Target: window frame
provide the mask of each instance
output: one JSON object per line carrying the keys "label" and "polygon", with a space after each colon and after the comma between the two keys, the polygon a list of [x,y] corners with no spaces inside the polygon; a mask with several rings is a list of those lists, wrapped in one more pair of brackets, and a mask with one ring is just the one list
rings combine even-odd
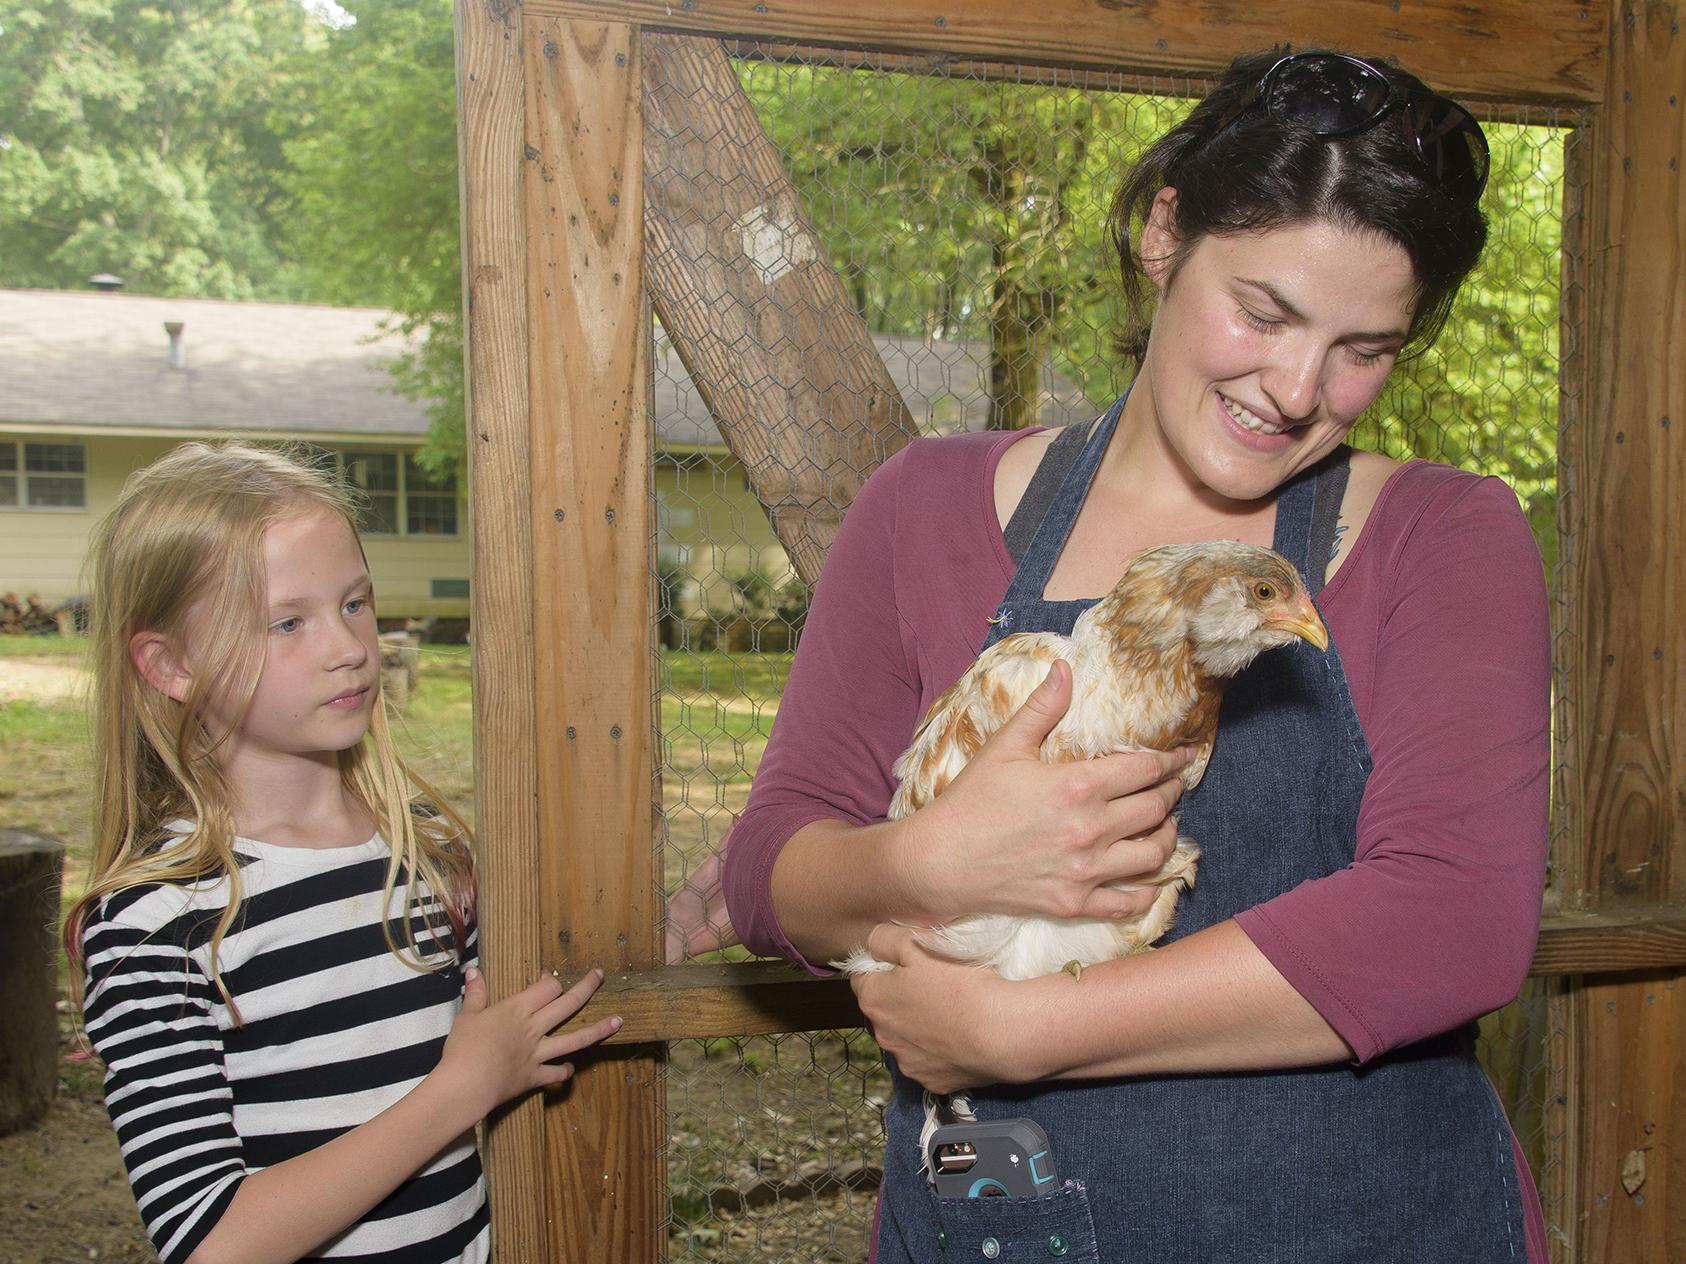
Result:
{"label": "window frame", "polygon": [[[19,437],[0,437],[0,448],[10,449],[14,459],[14,469],[0,472],[0,480],[11,480],[16,490],[16,503],[0,505],[0,513],[22,512],[48,514],[86,514],[89,510],[88,485],[88,444],[81,440],[34,439]],[[31,447],[72,448],[80,453],[81,469],[76,471],[35,471],[41,479],[73,479],[78,482],[81,493],[80,504],[31,504],[29,498],[29,451]]]}
{"label": "window frame", "polygon": [[439,541],[458,540],[462,538],[464,500],[460,475],[452,477],[453,486],[448,492],[427,488],[417,490],[416,495],[435,500],[450,495],[455,529],[449,532],[410,531],[410,468],[417,450],[409,447],[380,447],[373,444],[329,448],[335,459],[336,473],[344,480],[351,460],[361,457],[394,457],[396,466],[396,490],[381,490],[378,495],[394,497],[394,531],[373,530],[359,521],[359,531],[361,535],[383,540],[405,539]]}

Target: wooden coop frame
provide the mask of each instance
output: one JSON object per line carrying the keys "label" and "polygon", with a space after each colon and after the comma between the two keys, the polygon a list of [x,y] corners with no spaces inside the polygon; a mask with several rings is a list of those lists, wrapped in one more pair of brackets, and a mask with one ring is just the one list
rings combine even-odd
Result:
{"label": "wooden coop frame", "polygon": [[[1460,98],[1587,119],[1569,138],[1565,185],[1558,677],[1557,890],[1533,965],[1561,991],[1567,1031],[1552,1049],[1564,1162],[1552,1174],[1564,1221],[1553,1260],[1608,1264],[1686,1259],[1686,1074],[1686,938],[1686,723],[1681,626],[1686,620],[1686,302],[1680,269],[1686,250],[1686,53],[1681,2],[1613,0],[1606,5],[1509,0],[1251,0],[1167,7],[1127,0],[848,0],[457,0],[457,44],[474,550],[474,686],[485,959],[495,994],[506,994],[547,968],[575,974],[598,962],[613,973],[593,1011],[618,1010],[626,1022],[606,1056],[583,1061],[571,1092],[523,1101],[492,1120],[487,1140],[498,1259],[513,1264],[656,1261],[665,1255],[663,1041],[859,1025],[848,988],[773,964],[662,967],[653,825],[652,535],[647,330],[653,300],[803,577],[812,581],[835,523],[808,510],[852,494],[857,471],[893,451],[910,426],[858,319],[832,321],[807,376],[848,384],[839,395],[789,393],[772,410],[708,372],[729,322],[754,319],[754,300],[672,248],[683,199],[660,196],[687,160],[645,100],[644,71],[659,58],[670,83],[729,73],[724,52],[766,40],[889,51],[918,66],[1011,62],[1167,76],[1211,76],[1237,52],[1287,41],[1394,54],[1431,84]],[[782,167],[727,117],[717,143],[736,147],[769,202],[789,193]],[[793,439],[819,415],[850,418],[822,457]],[[840,300],[822,266],[793,279],[821,313]]]}

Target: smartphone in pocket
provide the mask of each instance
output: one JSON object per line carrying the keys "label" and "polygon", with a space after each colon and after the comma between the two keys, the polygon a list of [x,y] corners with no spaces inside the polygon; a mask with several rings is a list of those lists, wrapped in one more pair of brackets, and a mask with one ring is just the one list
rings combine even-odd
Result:
{"label": "smartphone in pocket", "polygon": [[1037,1197],[1058,1189],[1057,1172],[1045,1132],[1031,1119],[1017,1118],[995,1121],[946,1124],[938,1127],[930,1138],[927,1159],[939,1197]]}

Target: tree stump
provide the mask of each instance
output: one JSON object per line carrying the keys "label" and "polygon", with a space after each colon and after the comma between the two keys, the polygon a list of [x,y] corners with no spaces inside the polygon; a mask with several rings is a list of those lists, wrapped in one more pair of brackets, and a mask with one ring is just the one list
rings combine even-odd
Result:
{"label": "tree stump", "polygon": [[64,844],[33,831],[0,828],[0,1016],[0,1136],[35,1123],[51,1105],[57,1080],[58,1048],[56,950]]}

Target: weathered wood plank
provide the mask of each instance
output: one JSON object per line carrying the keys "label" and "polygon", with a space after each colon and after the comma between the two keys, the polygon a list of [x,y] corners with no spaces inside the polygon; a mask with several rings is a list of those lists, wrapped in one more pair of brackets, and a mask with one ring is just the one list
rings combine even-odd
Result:
{"label": "weathered wood plank", "polygon": [[[520,7],[500,0],[460,0],[455,8],[470,495],[473,516],[472,663],[475,703],[474,750],[479,836],[479,908],[482,960],[493,997],[509,995],[538,975],[543,959],[537,886],[530,880],[538,865],[537,771],[529,755],[536,741],[532,690],[509,685],[533,678],[528,423],[526,222],[520,144],[523,125]],[[546,1259],[545,1191],[550,1184],[545,1158],[542,1099],[529,1097],[494,1115],[487,1130],[486,1151],[496,1256],[504,1264]]]}
{"label": "weathered wood plank", "polygon": [[[1575,542],[1573,532],[1581,478],[1574,456],[1587,401],[1590,223],[1587,204],[1596,142],[1593,125],[1585,125],[1565,135],[1560,262],[1560,354],[1557,517],[1558,567],[1551,586],[1554,669],[1553,743],[1558,752],[1568,751],[1576,714],[1572,700],[1580,684],[1573,667],[1579,660],[1580,613],[1572,601]],[[1575,979],[1565,977],[1551,989],[1551,1011],[1563,1032],[1546,1044],[1547,1080],[1543,1110],[1549,1159],[1536,1173],[1548,1227],[1554,1227],[1551,1243],[1553,1264],[1567,1264],[1575,1258],[1574,1234],[1567,1227],[1578,1207],[1578,1135],[1584,1100],[1575,1062],[1581,1053],[1587,1006]],[[1561,907],[1565,874],[1579,871],[1585,847],[1572,832],[1576,795],[1571,765],[1561,757],[1554,771],[1552,857],[1558,880],[1551,896],[1555,908]]]}
{"label": "weathered wood plank", "polygon": [[[1615,0],[1606,11],[1610,34],[1605,100],[1590,156],[1585,398],[1579,424],[1564,436],[1577,475],[1565,536],[1572,556],[1563,584],[1577,624],[1565,685],[1565,809],[1568,838],[1583,840],[1580,852],[1563,858],[1563,906],[1609,912],[1686,903],[1686,763],[1679,755],[1686,717],[1679,632],[1686,614],[1686,550],[1678,525],[1686,493],[1686,451],[1679,429],[1686,416],[1686,295],[1679,282],[1686,259],[1686,106],[1686,49],[1680,4],[1655,0]],[[1574,991],[1569,1022],[1577,1103],[1569,1134],[1576,1177],[1569,1219],[1575,1258],[1589,1261],[1686,1259],[1686,1008],[1675,985],[1685,974],[1677,968],[1638,980],[1586,979]],[[1633,1181],[1639,1164],[1645,1164],[1644,1184]]]}
{"label": "weathered wood plank", "polygon": [[1330,0],[1316,5],[1219,0],[1197,5],[1161,5],[1148,0],[1051,0],[1031,6],[1015,0],[969,0],[963,5],[922,0],[861,0],[822,6],[791,0],[528,0],[528,11],[609,19],[698,34],[942,53],[964,58],[1054,63],[1177,77],[1214,74],[1239,52],[1287,44],[1341,48],[1376,56],[1394,57],[1439,90],[1472,100],[1530,103],[1586,104],[1598,101],[1604,86],[1605,12],[1596,6],[1494,0],[1478,5],[1441,0],[1394,5],[1368,0]]}
{"label": "weathered wood plank", "polygon": [[[629,1043],[859,1027],[863,1021],[845,980],[819,979],[782,962],[757,961],[725,964],[689,964],[610,973],[590,1006],[567,1029],[584,1026],[606,1012],[621,1014],[625,1025],[610,1043]],[[1576,913],[1545,918],[1530,974],[1538,976],[1639,973],[1686,966],[1686,910],[1664,909],[1614,914]]]}
{"label": "weathered wood plank", "polygon": [[1565,762],[1575,780],[1565,810],[1568,835],[1588,842],[1588,853],[1567,858],[1563,896],[1565,908],[1686,903],[1686,766],[1675,756],[1686,730],[1679,629],[1686,624],[1686,542],[1672,525],[1686,500],[1686,375],[1686,291],[1679,282],[1686,262],[1686,108],[1678,103],[1686,82],[1686,40],[1670,33],[1682,12],[1674,4],[1622,3],[1612,64],[1612,83],[1622,85],[1597,128],[1591,187],[1585,391],[1579,424],[1566,437],[1570,467],[1577,472],[1565,541],[1570,549],[1567,598],[1578,615],[1569,683],[1575,687]]}
{"label": "weathered wood plank", "polygon": [[[650,654],[651,434],[646,406],[648,309],[642,285],[642,93],[637,32],[629,26],[528,17],[524,22],[529,391],[533,641],[539,853],[536,880],[542,941],[562,970],[647,968],[658,958],[652,814]],[[547,1109],[549,1260],[657,1260],[665,1211],[663,1049],[645,1046],[580,1059],[574,1085]]]}
{"label": "weathered wood plank", "polygon": [[585,1012],[568,1026],[580,1027],[607,1013],[619,1014],[625,1023],[610,1043],[659,1041],[862,1027],[863,1021],[846,980],[817,979],[796,967],[777,962],[749,962],[724,965],[692,964],[610,974]]}
{"label": "weathered wood plank", "polygon": [[918,432],[867,331],[720,45],[713,39],[653,34],[645,37],[647,280],[656,311],[803,580],[813,584],[842,514],[866,476]]}
{"label": "weathered wood plank", "polygon": [[[1206,74],[1146,74],[1089,66],[1067,66],[1017,61],[984,61],[935,52],[895,52],[784,41],[726,38],[719,41],[731,58],[846,70],[866,70],[907,75],[940,75],[947,78],[1024,86],[1073,88],[1086,92],[1197,98],[1207,90],[1211,81]],[[1493,113],[1507,123],[1536,126],[1563,126],[1565,109],[1584,109],[1555,101],[1525,103],[1488,101]],[[1484,123],[1490,115],[1476,108]]]}
{"label": "weathered wood plank", "polygon": [[1686,910],[1679,907],[1618,913],[1568,913],[1545,918],[1530,971],[1534,976],[1550,976],[1652,972],[1661,969],[1686,969]]}

